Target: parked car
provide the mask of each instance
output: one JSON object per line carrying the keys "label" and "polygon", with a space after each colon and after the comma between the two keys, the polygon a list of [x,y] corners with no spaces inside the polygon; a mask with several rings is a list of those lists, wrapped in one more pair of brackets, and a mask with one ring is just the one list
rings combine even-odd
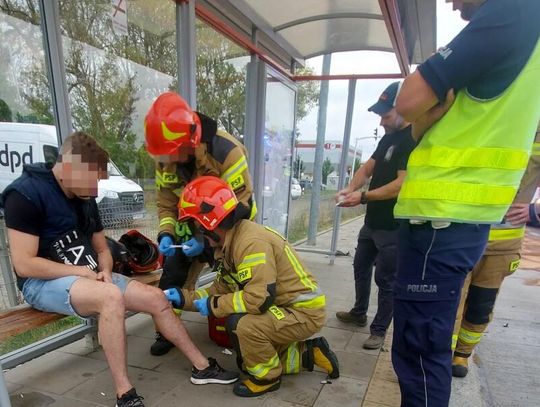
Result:
{"label": "parked car", "polygon": [[299,182],[296,178],[292,178],[291,187],[291,192],[290,190],[291,198],[292,200],[298,199],[302,194],[302,188]]}
{"label": "parked car", "polygon": [[[55,162],[58,154],[58,141],[55,127],[50,125],[22,123],[7,123],[0,123],[0,192],[21,174],[23,165],[41,162]],[[133,220],[143,218],[145,214],[144,195],[142,188],[136,183],[123,175],[111,160],[108,165],[109,178],[98,182],[98,195],[96,199],[104,227],[119,226],[130,226]]]}

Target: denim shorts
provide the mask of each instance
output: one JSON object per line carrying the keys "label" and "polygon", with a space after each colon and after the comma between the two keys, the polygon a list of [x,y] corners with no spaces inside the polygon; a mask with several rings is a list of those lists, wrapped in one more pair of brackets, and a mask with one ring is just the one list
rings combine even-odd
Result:
{"label": "denim shorts", "polygon": [[[29,278],[25,281],[22,291],[25,301],[32,307],[45,312],[52,312],[67,315],[73,315],[85,318],[77,314],[71,304],[70,297],[70,289],[72,285],[81,276],[68,276],[55,279],[48,280]],[[124,293],[131,279],[120,274],[112,273],[112,282]]]}

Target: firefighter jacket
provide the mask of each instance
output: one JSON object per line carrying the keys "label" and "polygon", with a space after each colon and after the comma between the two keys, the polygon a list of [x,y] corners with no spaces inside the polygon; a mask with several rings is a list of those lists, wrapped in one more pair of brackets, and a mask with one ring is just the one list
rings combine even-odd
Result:
{"label": "firefighter jacket", "polygon": [[202,136],[200,145],[195,149],[193,161],[185,164],[175,163],[156,163],[156,173],[157,203],[159,219],[159,226],[158,241],[164,233],[179,237],[182,242],[191,238],[191,231],[185,222],[177,222],[178,214],[177,205],[184,186],[189,182],[202,175],[211,175],[219,177],[226,181],[234,191],[239,201],[251,210],[250,219],[253,219],[256,213],[256,207],[252,198],[253,188],[251,177],[248,170],[246,149],[236,138],[224,131],[217,129],[217,122],[198,112],[202,126]]}
{"label": "firefighter jacket", "polygon": [[[485,251],[485,255],[498,255],[520,253],[522,242],[525,232],[525,225],[514,225],[505,222],[491,226],[488,243]],[[521,181],[518,191],[514,199],[513,203],[529,204],[534,196],[537,187],[540,181],[540,123],[539,123],[531,153],[526,170]],[[515,266],[516,270],[519,262],[516,262]]]}
{"label": "firefighter jacket", "polygon": [[182,290],[184,301],[184,309],[194,310],[193,300],[208,297],[208,308],[211,314],[219,318],[237,313],[261,314],[269,311],[278,319],[284,318],[283,312],[277,307],[302,310],[307,309],[311,310],[325,308],[325,298],[314,277],[305,267],[295,251],[280,234],[266,227],[247,220],[242,220],[226,233],[223,247],[215,253],[218,266],[216,280],[209,288],[194,291]]}

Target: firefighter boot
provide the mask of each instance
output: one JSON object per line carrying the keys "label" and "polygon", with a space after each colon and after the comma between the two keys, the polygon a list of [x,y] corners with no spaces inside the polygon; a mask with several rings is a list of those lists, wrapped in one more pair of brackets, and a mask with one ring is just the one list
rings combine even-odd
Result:
{"label": "firefighter boot", "polygon": [[309,371],[313,371],[314,365],[316,365],[326,371],[330,379],[335,379],[339,377],[339,363],[337,357],[333,351],[331,350],[327,341],[324,337],[317,337],[319,338],[309,339],[305,341],[306,349],[302,355],[302,366]]}
{"label": "firefighter boot", "polygon": [[259,380],[252,377],[247,379],[242,381],[235,384],[233,389],[233,393],[238,396],[243,397],[256,397],[269,392],[278,390],[280,386],[281,382],[280,377],[270,381]]}
{"label": "firefighter boot", "polygon": [[468,372],[468,358],[458,357],[460,356],[454,356],[452,362],[452,376],[462,378],[466,376]]}

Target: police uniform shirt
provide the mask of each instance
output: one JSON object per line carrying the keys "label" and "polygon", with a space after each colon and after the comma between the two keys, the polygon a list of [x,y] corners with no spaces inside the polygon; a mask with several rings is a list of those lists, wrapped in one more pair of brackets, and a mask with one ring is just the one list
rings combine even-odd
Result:
{"label": "police uniform shirt", "polygon": [[[411,125],[393,133],[384,135],[377,147],[371,158],[375,160],[375,165],[369,187],[369,190],[377,189],[395,180],[400,170],[406,170],[407,163],[409,156],[416,144],[411,134]],[[393,215],[393,210],[398,198],[388,199],[389,200],[372,201],[367,204],[365,221],[366,225],[373,229],[392,230],[397,229],[398,224]]]}
{"label": "police uniform shirt", "polygon": [[469,23],[449,44],[418,67],[421,74],[441,102],[445,100],[447,92],[451,89],[457,91],[464,88],[472,97],[482,100],[491,99],[500,95],[513,81],[518,76],[533,52],[540,34],[540,0],[487,0],[476,12]]}

